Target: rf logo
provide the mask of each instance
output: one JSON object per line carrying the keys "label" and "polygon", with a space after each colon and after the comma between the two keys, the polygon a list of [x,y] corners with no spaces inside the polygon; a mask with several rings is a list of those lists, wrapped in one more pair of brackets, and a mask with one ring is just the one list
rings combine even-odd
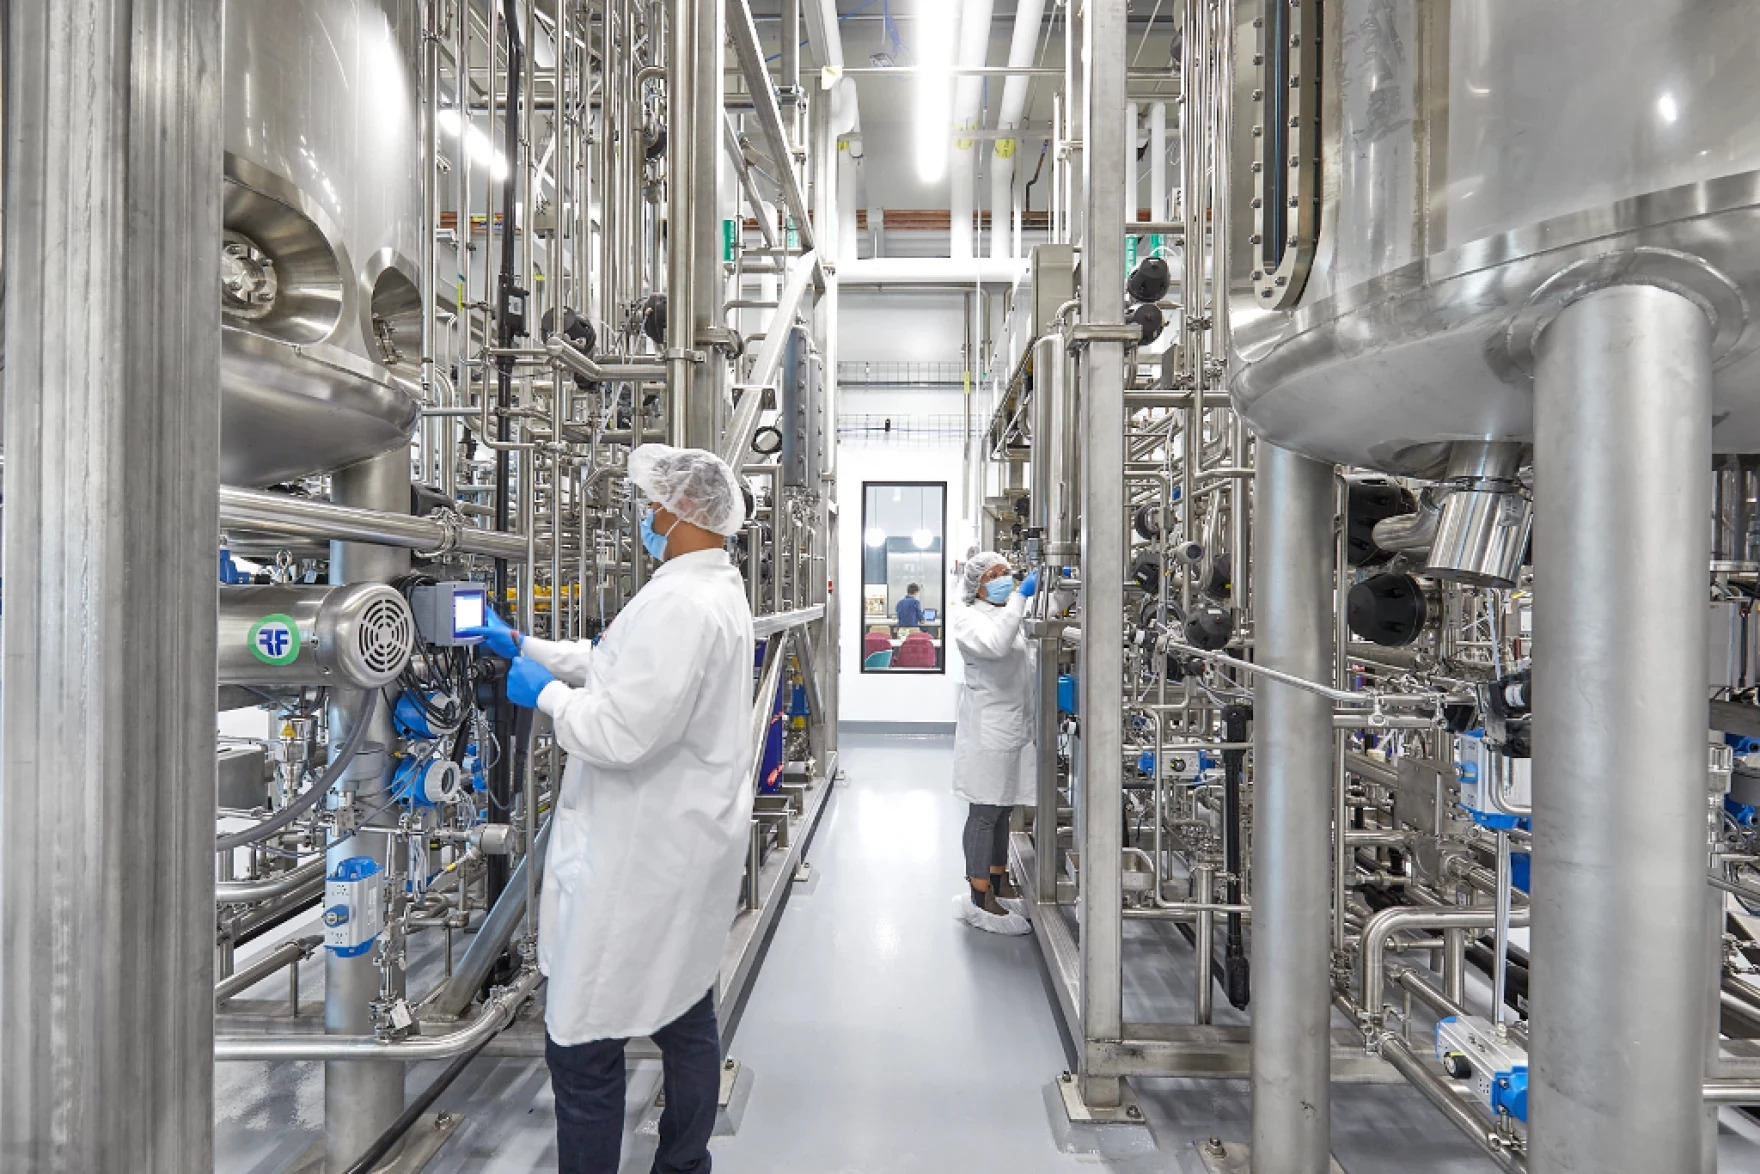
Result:
{"label": "rf logo", "polygon": [[290,616],[282,614],[271,614],[260,619],[251,628],[247,637],[248,646],[255,657],[266,664],[279,667],[291,664],[299,657],[300,639],[297,626]]}

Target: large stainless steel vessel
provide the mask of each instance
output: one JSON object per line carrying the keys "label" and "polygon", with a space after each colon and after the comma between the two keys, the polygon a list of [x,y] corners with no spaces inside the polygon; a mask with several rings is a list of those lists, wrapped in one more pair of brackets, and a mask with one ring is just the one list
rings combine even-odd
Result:
{"label": "large stainless steel vessel", "polygon": [[223,350],[222,480],[256,486],[343,466],[405,443],[418,411],[421,300],[416,279],[422,221],[416,74],[420,6],[391,0],[229,0],[226,11],[224,252],[221,279]]}
{"label": "large stainless steel vessel", "polygon": [[1258,156],[1257,184],[1232,200],[1232,390],[1241,412],[1261,434],[1314,456],[1396,472],[1440,474],[1451,441],[1532,439],[1532,341],[1554,312],[1588,288],[1633,281],[1685,292],[1713,314],[1715,325],[1715,444],[1721,451],[1760,450],[1760,333],[1749,328],[1750,305],[1760,296],[1760,92],[1745,64],[1760,56],[1760,26],[1743,0],[1467,0],[1416,4],[1384,0],[1327,0],[1326,4],[1250,1],[1236,30],[1235,146]]}

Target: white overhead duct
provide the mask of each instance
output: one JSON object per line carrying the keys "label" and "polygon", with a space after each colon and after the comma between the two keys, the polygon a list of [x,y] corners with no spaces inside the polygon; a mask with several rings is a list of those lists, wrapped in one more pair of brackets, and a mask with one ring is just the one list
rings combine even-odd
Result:
{"label": "white overhead duct", "polygon": [[[973,149],[976,140],[960,137],[960,132],[977,129],[980,119],[980,107],[984,78],[976,75],[961,75],[956,78],[954,108],[954,137],[951,145],[950,180],[950,256],[957,260],[973,258],[973,224],[976,153]],[[965,0],[961,12],[958,56],[955,64],[960,68],[983,67],[986,63],[993,8],[992,0]]]}
{"label": "white overhead duct", "polygon": [[[1019,140],[999,138],[995,142],[990,175],[990,205],[992,224],[989,255],[993,258],[1010,257],[1014,251],[1014,235],[1003,219],[1013,220],[1013,188]],[[1007,65],[1012,68],[1032,66],[1038,36],[1043,20],[1045,0],[1018,0]],[[1018,128],[1023,122],[1030,81],[1026,76],[1011,75],[1005,80],[999,109],[997,130]]]}

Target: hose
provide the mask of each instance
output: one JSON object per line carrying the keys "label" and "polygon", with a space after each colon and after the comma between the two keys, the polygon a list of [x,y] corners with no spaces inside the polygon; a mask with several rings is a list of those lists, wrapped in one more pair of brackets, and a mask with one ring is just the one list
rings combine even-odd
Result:
{"label": "hose", "polygon": [[320,779],[280,811],[248,829],[218,837],[215,846],[216,853],[231,851],[262,840],[284,828],[317,803],[341,778],[363,743],[379,702],[379,690],[370,690],[352,730]]}

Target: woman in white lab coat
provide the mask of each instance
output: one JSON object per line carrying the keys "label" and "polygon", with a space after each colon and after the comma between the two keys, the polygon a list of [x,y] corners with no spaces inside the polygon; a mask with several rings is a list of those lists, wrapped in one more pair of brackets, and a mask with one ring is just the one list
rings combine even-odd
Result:
{"label": "woman in white lab coat", "polygon": [[965,676],[957,707],[953,783],[954,793],[969,804],[962,840],[969,891],[956,898],[956,919],[985,932],[1014,935],[1030,932],[1023,904],[1010,889],[1007,871],[1007,846],[1012,808],[1033,798],[1036,766],[1032,716],[1035,681],[1031,653],[1022,628],[1028,600],[1036,593],[1036,573],[1016,587],[1006,559],[987,551],[968,558],[960,580],[962,604],[950,616],[951,635],[963,659]]}

